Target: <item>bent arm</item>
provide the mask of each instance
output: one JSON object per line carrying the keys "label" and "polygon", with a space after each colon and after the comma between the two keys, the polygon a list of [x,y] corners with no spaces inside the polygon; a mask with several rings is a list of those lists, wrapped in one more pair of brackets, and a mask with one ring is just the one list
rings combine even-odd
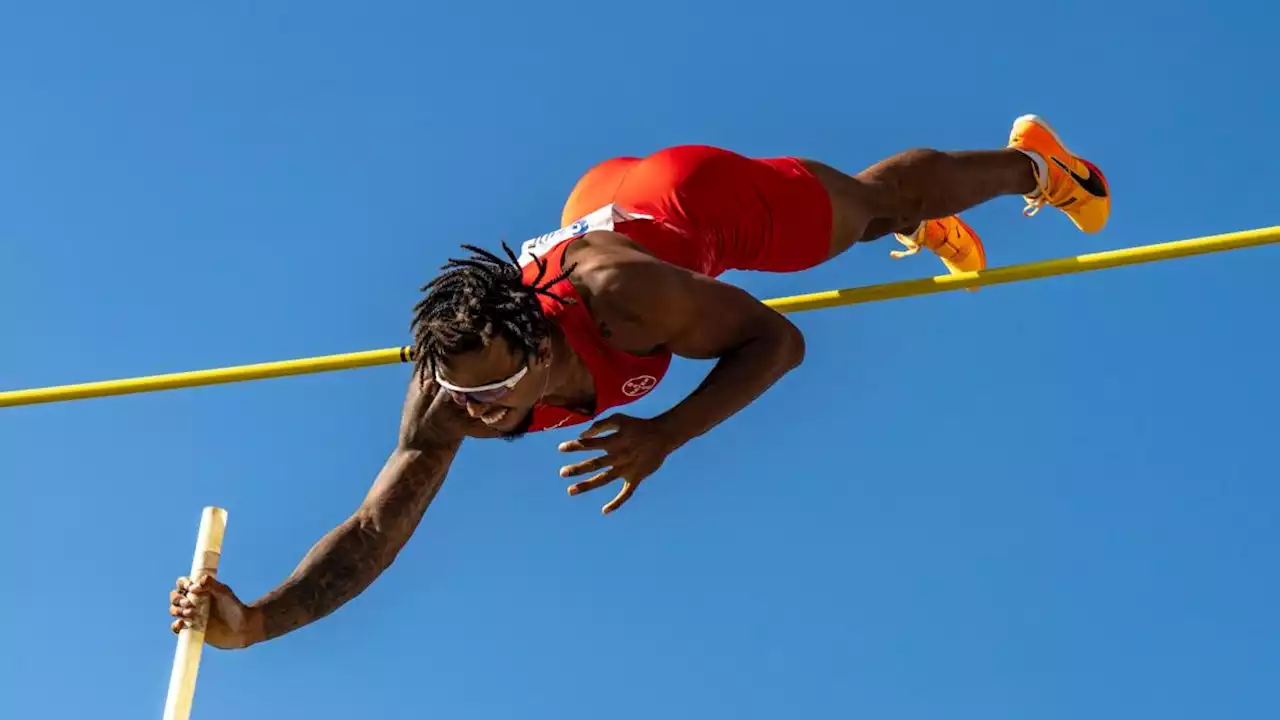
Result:
{"label": "bent arm", "polygon": [[651,344],[663,346],[676,355],[698,359],[719,359],[712,371],[688,397],[654,419],[663,422],[677,447],[705,433],[745,408],[803,360],[805,349],[804,336],[791,321],[740,288],[642,255],[634,260],[623,262],[604,272],[603,293],[608,305]]}
{"label": "bent arm", "polygon": [[449,409],[435,402],[425,418],[414,414],[412,401],[406,404],[406,417],[399,444],[388,459],[360,506],[351,516],[319,540],[304,557],[290,576],[279,586],[250,605],[256,623],[255,642],[267,641],[325,617],[364,591],[390,565],[412,535],[441,486],[464,435],[448,423],[439,423],[439,415]]}

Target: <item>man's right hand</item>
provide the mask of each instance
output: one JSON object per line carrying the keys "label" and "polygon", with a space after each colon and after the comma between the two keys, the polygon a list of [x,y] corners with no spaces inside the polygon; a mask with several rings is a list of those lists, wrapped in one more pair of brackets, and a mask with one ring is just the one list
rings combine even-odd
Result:
{"label": "man's right hand", "polygon": [[197,602],[209,601],[210,611],[205,631],[205,643],[224,649],[243,648],[277,638],[328,615],[365,590],[386,569],[408,541],[439,489],[462,441],[484,428],[432,383],[420,384],[416,372],[409,384],[399,440],[357,510],[315,543],[283,583],[246,606],[229,587],[212,577],[180,577],[170,595],[171,629],[178,634],[196,618]]}
{"label": "man's right hand", "polygon": [[243,604],[229,587],[213,578],[206,575],[195,579],[184,577],[177,578],[176,589],[170,592],[170,614],[176,618],[170,626],[175,635],[189,625],[196,615],[196,599],[208,600],[210,609],[205,635],[205,642],[221,649],[234,649],[248,647],[261,637],[261,620],[256,610]]}

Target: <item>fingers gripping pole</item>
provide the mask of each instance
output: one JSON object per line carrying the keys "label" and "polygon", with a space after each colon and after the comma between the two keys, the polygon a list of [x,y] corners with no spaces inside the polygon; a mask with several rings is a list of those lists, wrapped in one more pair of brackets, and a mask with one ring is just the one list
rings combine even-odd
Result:
{"label": "fingers gripping pole", "polygon": [[[196,606],[196,616],[179,633],[164,712],[163,720],[185,720],[189,717],[209,613],[209,597],[202,597]],[[203,511],[189,577],[194,580],[204,573],[216,578],[226,524],[227,510],[216,507],[206,507]]]}

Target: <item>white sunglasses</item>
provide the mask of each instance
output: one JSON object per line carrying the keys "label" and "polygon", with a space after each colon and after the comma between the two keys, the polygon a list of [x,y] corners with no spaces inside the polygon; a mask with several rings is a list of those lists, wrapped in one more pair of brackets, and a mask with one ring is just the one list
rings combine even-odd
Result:
{"label": "white sunglasses", "polygon": [[479,386],[469,387],[458,386],[441,379],[438,369],[435,374],[435,381],[444,389],[450,392],[458,403],[464,403],[469,401],[481,404],[486,404],[496,401],[509,394],[530,369],[525,365],[515,374],[504,380]]}

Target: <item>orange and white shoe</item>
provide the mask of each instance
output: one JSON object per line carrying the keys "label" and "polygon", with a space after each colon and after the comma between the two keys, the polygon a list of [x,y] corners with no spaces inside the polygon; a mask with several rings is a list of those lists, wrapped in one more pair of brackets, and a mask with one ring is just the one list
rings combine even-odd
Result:
{"label": "orange and white shoe", "polygon": [[985,250],[979,237],[958,215],[945,218],[928,220],[921,223],[914,233],[908,236],[901,233],[895,233],[896,238],[908,249],[891,251],[891,256],[899,258],[915,254],[922,247],[928,248],[938,256],[951,273],[973,272],[986,268]]}
{"label": "orange and white shoe", "polygon": [[1008,145],[1029,155],[1035,162],[1037,190],[1026,197],[1027,203],[1024,214],[1030,217],[1047,204],[1063,211],[1079,229],[1087,233],[1095,233],[1101,230],[1108,221],[1110,210],[1110,195],[1109,186],[1101,171],[1092,163],[1071,153],[1054,130],[1040,117],[1028,113],[1016,119],[1011,130]]}

